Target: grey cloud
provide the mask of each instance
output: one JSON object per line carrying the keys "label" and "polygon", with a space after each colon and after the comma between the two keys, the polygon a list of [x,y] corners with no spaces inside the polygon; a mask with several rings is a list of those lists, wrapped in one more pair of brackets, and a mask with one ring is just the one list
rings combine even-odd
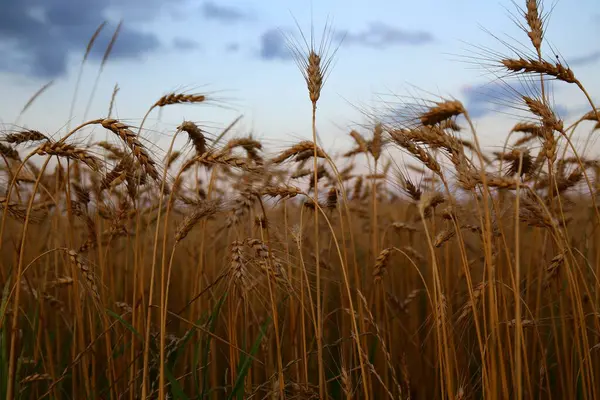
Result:
{"label": "grey cloud", "polygon": [[337,36],[344,39],[344,44],[351,45],[355,45],[374,48],[381,49],[397,45],[422,45],[430,43],[434,41],[434,37],[431,33],[423,31],[412,31],[390,26],[384,23],[379,22],[375,23],[371,23],[367,29],[363,31],[354,33],[347,31],[338,32]]}
{"label": "grey cloud", "polygon": [[[519,96],[524,95],[535,97],[539,96],[540,90],[537,84],[530,82],[525,83],[520,81],[510,83],[499,81],[495,81],[490,83],[466,87],[461,91],[465,104],[470,115],[475,118],[481,118],[499,112],[513,114],[517,112],[513,107],[524,108],[519,104]],[[564,106],[559,104],[555,104],[551,106],[555,112],[563,118],[568,115],[568,109]],[[544,84],[549,85],[550,92],[552,92],[552,82],[547,82]]]}
{"label": "grey cloud", "polygon": [[270,29],[263,33],[260,39],[260,46],[259,55],[262,59],[271,61],[274,60],[289,60],[294,57],[286,45],[286,40],[280,31],[276,29]]}
{"label": "grey cloud", "polygon": [[553,107],[554,112],[561,117],[564,118],[570,115],[571,115],[571,110],[569,109],[565,106],[561,104],[554,104]]}
{"label": "grey cloud", "polygon": [[[110,55],[111,59],[133,59],[157,49],[160,44],[158,39],[155,35],[132,30],[123,25],[116,41]],[[90,54],[91,57],[102,58],[116,28],[116,26],[109,24],[98,37]]]}
{"label": "grey cloud", "polygon": [[[111,59],[129,59],[136,58],[157,49],[160,45],[156,34],[143,32],[129,26],[127,20],[143,21],[142,15],[148,20],[158,13],[159,0],[132,0],[124,4],[115,0],[4,0],[0,17],[0,41],[8,45],[9,53],[4,55],[9,60],[17,59],[21,61],[19,66],[13,66],[6,62],[0,64],[2,70],[28,74],[42,78],[54,78],[66,74],[68,56],[74,53],[83,52],[91,36],[106,14],[112,12],[135,17],[126,19],[111,53]],[[116,28],[116,23],[108,23],[97,39],[90,57],[97,59],[101,58]],[[151,7],[156,7],[154,12],[148,11]]]}
{"label": "grey cloud", "polygon": [[506,107],[504,103],[514,98],[514,95],[508,87],[503,82],[493,82],[491,83],[469,86],[462,89],[462,94],[465,100],[464,102],[471,116],[477,118],[484,117]]}
{"label": "grey cloud", "polygon": [[[494,81],[493,82],[468,86],[461,90],[459,99],[463,102],[471,117],[477,119],[495,115],[506,116],[506,115],[515,116],[526,111],[526,107],[523,102],[521,96],[524,95],[535,98],[539,97],[539,85],[531,82],[510,82],[510,88],[508,82]],[[404,126],[413,124],[418,122],[417,117],[423,113],[431,104],[419,101],[414,103],[409,102],[403,103],[385,103],[378,116],[379,120],[385,123],[393,125],[398,124]],[[573,114],[575,110],[568,108],[563,105],[551,102],[552,110],[561,118],[565,118]],[[552,82],[546,82],[547,88],[553,93]],[[527,111],[525,115],[532,116]]]}
{"label": "grey cloud", "polygon": [[240,47],[239,43],[229,43],[228,45],[227,43],[226,50],[227,52],[234,53],[239,51]]}
{"label": "grey cloud", "polygon": [[211,1],[206,1],[202,6],[202,12],[205,17],[209,19],[217,20],[223,22],[237,22],[250,19],[252,17],[248,13],[242,10],[229,6],[223,6]]}
{"label": "grey cloud", "polygon": [[[428,44],[434,41],[434,37],[430,33],[422,31],[410,31],[392,27],[383,23],[371,23],[367,30],[359,32],[339,31],[335,33],[335,40],[343,40],[341,45],[353,45],[373,48],[382,49],[397,45],[411,45],[415,46]],[[280,32],[276,29],[269,29],[263,33],[260,39],[260,45],[259,56],[265,60],[289,60],[294,57],[286,45],[286,40]]]}
{"label": "grey cloud", "polygon": [[583,66],[596,63],[596,62],[600,61],[600,50],[580,56],[571,58],[570,60],[567,60],[570,66]]}
{"label": "grey cloud", "polygon": [[177,37],[173,39],[173,46],[175,49],[182,50],[192,50],[196,49],[200,47],[199,43],[193,40],[185,38]]}

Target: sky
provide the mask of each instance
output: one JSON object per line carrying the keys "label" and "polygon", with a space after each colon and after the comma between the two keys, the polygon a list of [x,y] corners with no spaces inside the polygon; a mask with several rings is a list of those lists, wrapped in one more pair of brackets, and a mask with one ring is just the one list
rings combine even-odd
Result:
{"label": "sky", "polygon": [[[299,28],[308,35],[312,24],[318,41],[327,22],[333,28],[331,49],[336,50],[318,105],[318,133],[323,146],[333,152],[351,145],[350,129],[360,129],[367,135],[372,116],[387,118],[403,115],[420,99],[458,98],[469,108],[483,146],[498,146],[517,119],[514,108],[519,106],[515,92],[507,88],[505,80],[499,81],[499,70],[491,67],[492,55],[512,56],[510,46],[515,45],[531,54],[528,38],[515,22],[523,23],[516,5],[524,7],[525,0],[425,0],[413,1],[369,0],[259,0],[0,0],[0,129],[31,128],[58,136],[82,121],[106,116],[115,85],[119,86],[111,115],[137,127],[149,107],[161,96],[170,92],[205,93],[210,101],[196,105],[171,106],[152,113],[145,124],[144,141],[155,149],[166,149],[176,126],[184,119],[194,121],[214,135],[240,115],[244,115],[234,134],[252,134],[278,150],[298,141],[311,138],[311,107],[305,83],[284,39],[298,34]],[[545,56],[553,61],[557,55],[572,68],[596,102],[600,103],[600,3],[596,0],[556,0],[544,2],[545,13],[551,12],[546,22]],[[553,84],[553,101],[558,114],[568,122],[591,107],[573,84]],[[108,22],[101,32],[84,67],[71,119],[71,108],[83,55],[90,37],[103,21]],[[122,19],[122,27],[109,59],[98,79],[102,57],[116,27]],[[52,85],[20,116],[22,108],[36,91],[52,80]],[[515,81],[517,89],[528,90]]]}

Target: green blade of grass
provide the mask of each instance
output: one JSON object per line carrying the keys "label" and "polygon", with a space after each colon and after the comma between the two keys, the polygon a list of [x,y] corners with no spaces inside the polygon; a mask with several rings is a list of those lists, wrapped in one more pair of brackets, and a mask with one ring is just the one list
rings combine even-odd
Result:
{"label": "green blade of grass", "polygon": [[229,396],[228,395],[228,400],[230,400],[236,395],[239,400],[243,399],[244,394],[243,385],[246,376],[250,369],[254,355],[256,354],[259,348],[261,342],[266,332],[267,323],[268,325],[271,319],[267,317],[267,320],[261,325],[259,334],[257,338],[254,342],[249,352],[252,357],[242,354],[239,364],[235,383]]}
{"label": "green blade of grass", "polygon": [[[226,291],[221,297],[215,306],[209,318],[209,332],[213,334],[215,331],[219,313],[222,305],[224,302],[227,295]],[[212,337],[209,335],[207,335],[207,339],[202,358],[203,362],[203,370],[207,371],[208,361],[208,357],[210,349],[210,345]],[[204,372],[203,377],[202,392],[200,398],[204,398],[206,394],[206,390],[208,374]]]}
{"label": "green blade of grass", "polygon": [[171,387],[171,393],[174,397],[174,399],[179,400],[189,400],[189,397],[184,393],[183,388],[179,382],[175,377],[169,367],[165,365],[164,371],[170,383]]}
{"label": "green blade of grass", "polygon": [[121,316],[114,312],[108,309],[106,309],[107,314],[116,319],[126,328],[134,334],[135,334],[143,343],[144,339],[135,328],[121,317]]}

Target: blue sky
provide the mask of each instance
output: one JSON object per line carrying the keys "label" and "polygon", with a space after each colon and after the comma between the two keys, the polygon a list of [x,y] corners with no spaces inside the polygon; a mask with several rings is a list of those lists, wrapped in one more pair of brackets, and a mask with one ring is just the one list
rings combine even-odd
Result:
{"label": "blue sky", "polygon": [[[65,129],[81,58],[91,34],[104,19],[107,23],[85,68],[72,123],[106,115],[115,83],[119,85],[114,115],[133,125],[138,124],[148,107],[162,95],[174,91],[207,93],[213,100],[210,104],[172,107],[153,113],[145,127],[153,129],[144,136],[149,143],[164,149],[168,137],[183,118],[195,121],[216,133],[240,114],[245,115],[236,134],[253,133],[278,149],[310,136],[310,104],[302,76],[286,52],[279,30],[297,32],[294,17],[305,32],[309,32],[312,17],[318,35],[329,17],[338,36],[346,35],[338,51],[319,104],[319,136],[328,150],[350,145],[348,131],[368,121],[359,111],[402,108],[401,102],[412,97],[455,96],[472,109],[483,144],[498,145],[516,120],[507,107],[488,112],[499,105],[516,104],[503,85],[489,84],[496,78],[480,65],[472,65],[479,45],[509,56],[509,50],[485,30],[501,38],[529,45],[525,35],[510,18],[517,11],[512,1],[472,0],[368,1],[346,0],[296,1],[286,0],[219,0],[206,1],[168,0],[0,0],[0,88],[0,122],[4,129],[12,129],[14,123],[53,134]],[[553,9],[548,22],[546,52],[553,59],[549,44],[565,59],[595,98],[600,103],[600,3],[596,0],[564,0],[544,3],[546,10]],[[561,84],[555,87],[556,106],[566,120],[587,109],[585,98],[573,87]],[[120,19],[124,22],[112,56],[102,74],[88,115],[84,114],[106,44]],[[55,81],[19,121],[16,116],[32,94],[51,79]]]}

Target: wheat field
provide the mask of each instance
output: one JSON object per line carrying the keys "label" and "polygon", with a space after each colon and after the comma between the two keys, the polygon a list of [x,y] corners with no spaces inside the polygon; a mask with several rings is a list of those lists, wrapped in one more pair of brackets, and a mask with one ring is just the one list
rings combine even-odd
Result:
{"label": "wheat field", "polygon": [[[165,107],[199,107],[211,100],[208,94],[170,93],[153,102],[138,126],[129,126],[109,113],[53,136],[38,129],[10,129],[1,134],[3,193],[1,201],[0,399],[600,399],[600,256],[599,159],[581,156],[586,149],[574,145],[576,136],[591,137],[600,130],[600,110],[568,64],[544,55],[544,22],[538,0],[525,0],[520,13],[530,53],[487,61],[508,82],[524,82],[529,90],[514,96],[515,105],[525,112],[505,138],[503,150],[482,148],[468,109],[457,99],[420,100],[407,117],[384,122],[373,116],[371,127],[349,132],[352,151],[332,155],[318,145],[319,101],[335,53],[324,39],[322,47],[290,45],[312,104],[312,131],[290,148],[275,150],[236,129],[238,118],[222,131],[209,133],[190,120],[167,134],[170,146],[159,154],[146,141],[144,124],[148,116]],[[586,113],[568,123],[560,119],[551,103],[551,82],[575,86],[590,105]],[[102,24],[87,46],[89,53]]]}

